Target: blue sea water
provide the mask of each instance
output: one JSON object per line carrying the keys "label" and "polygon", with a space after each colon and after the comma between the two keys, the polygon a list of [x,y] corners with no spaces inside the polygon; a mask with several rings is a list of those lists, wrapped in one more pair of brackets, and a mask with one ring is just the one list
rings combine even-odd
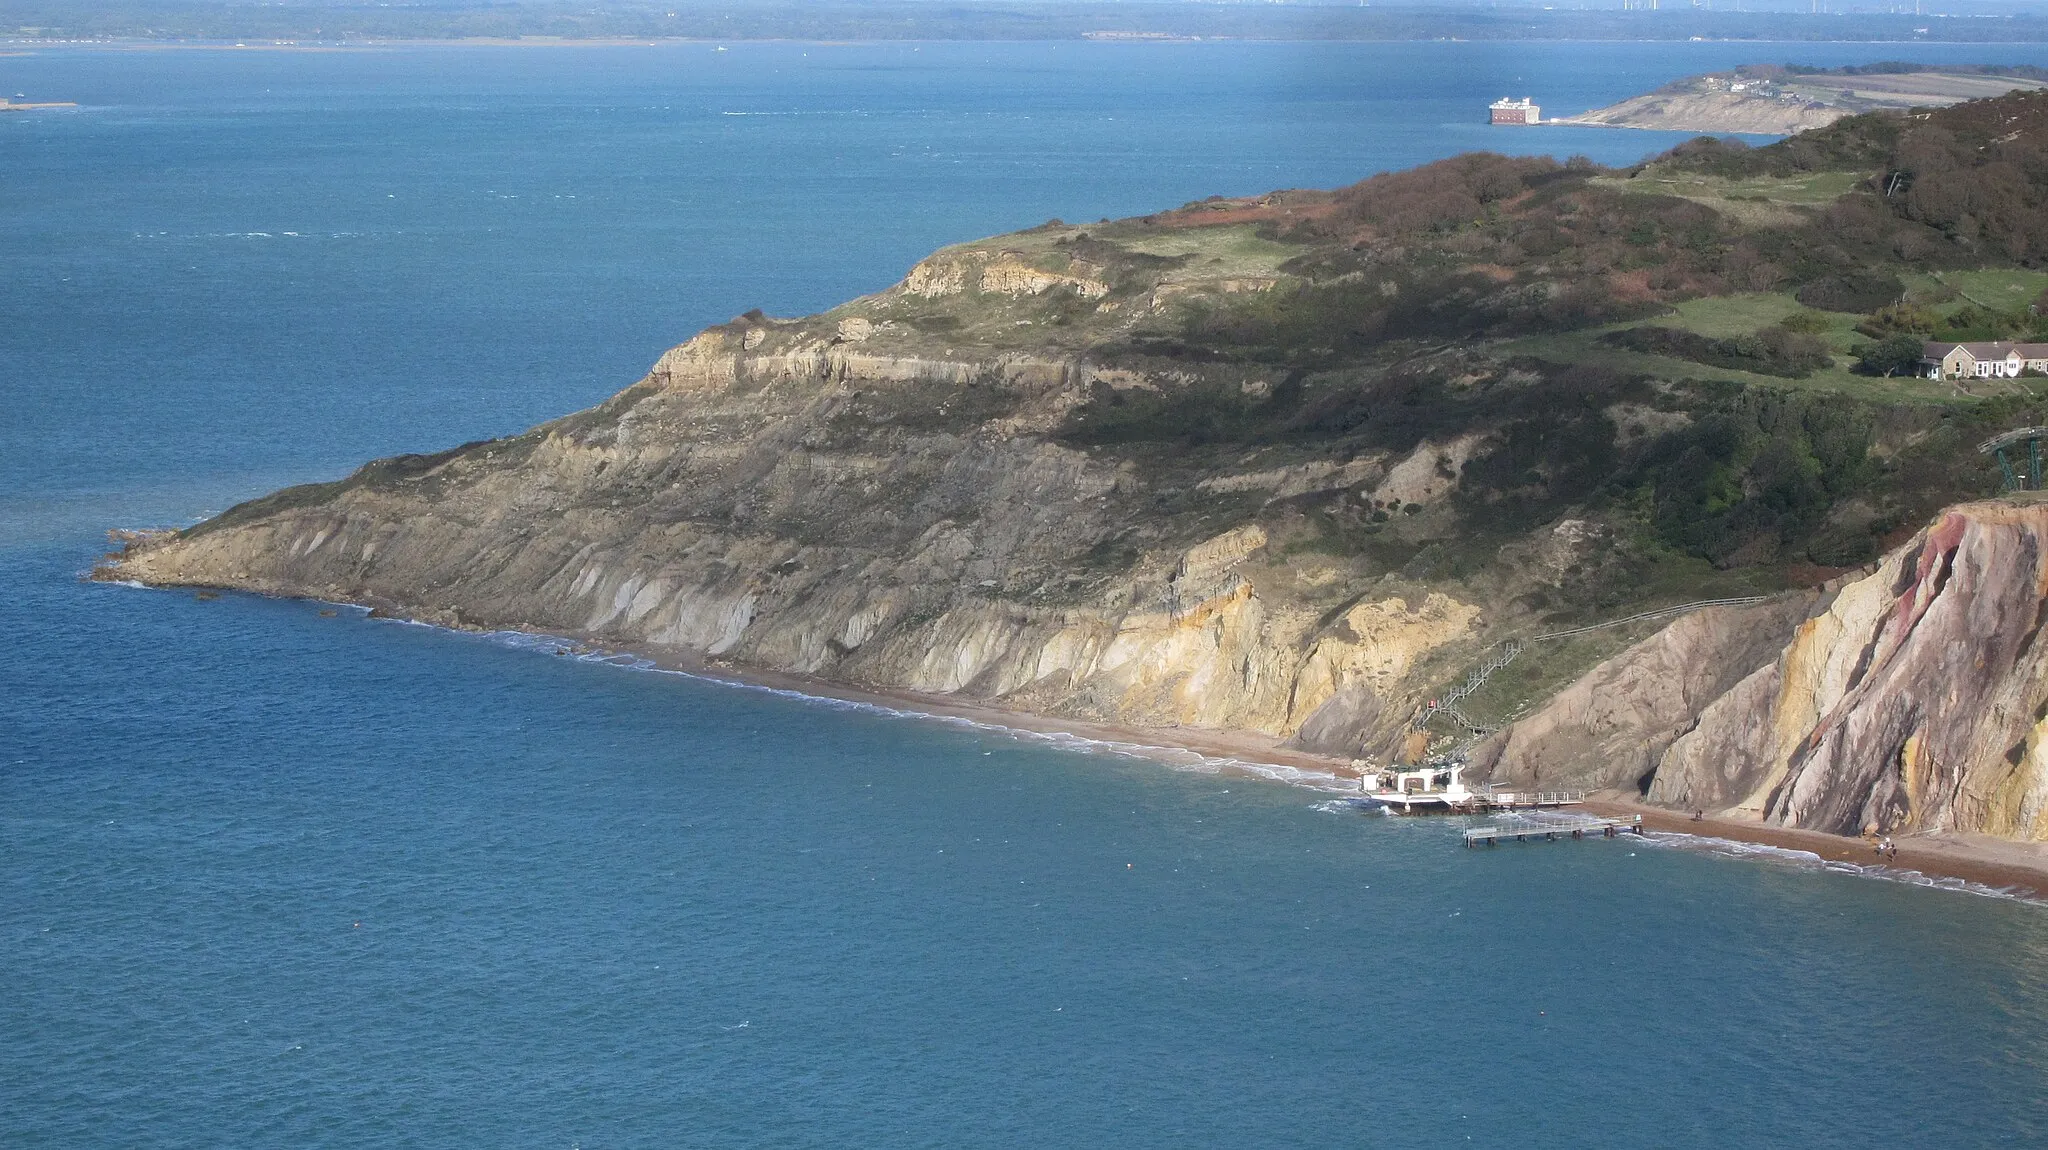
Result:
{"label": "blue sea water", "polygon": [[1212,194],[1338,183],[1476,147],[1632,159],[1674,141],[1645,133],[1485,128],[1479,107],[1505,92],[1575,111],[1694,71],[1762,59],[1836,63],[1900,56],[2048,64],[2048,49],[1843,45],[738,44],[588,49],[415,48],[342,52],[64,50],[0,57],[0,90],[81,102],[79,111],[0,117],[0,982],[0,1145],[1014,1146],[1647,1145],[2040,1145],[2048,1141],[2048,918],[2040,907],[1682,846],[1621,841],[1464,853],[1446,823],[1361,817],[1310,788],[593,663],[305,604],[82,584],[106,527],[186,522],[275,485],[337,476],[364,458],[507,433],[609,395],[696,328],[751,308],[800,314],[888,284],[936,245],[1043,221],[1133,214]]}

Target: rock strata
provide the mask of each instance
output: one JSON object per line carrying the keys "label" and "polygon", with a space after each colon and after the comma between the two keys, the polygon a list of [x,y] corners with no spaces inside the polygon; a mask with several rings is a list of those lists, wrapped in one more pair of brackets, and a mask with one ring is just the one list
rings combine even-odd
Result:
{"label": "rock strata", "polygon": [[[507,440],[437,456],[384,460],[339,483],[285,491],[182,533],[135,538],[115,570],[123,578],[362,602],[432,622],[465,627],[525,627],[721,658],[735,663],[1118,723],[1220,728],[1293,738],[1334,698],[1344,703],[1311,732],[1310,744],[1359,744],[1359,698],[1410,701],[1421,660],[1472,638],[1481,607],[1445,592],[1323,586],[1272,551],[1266,530],[1253,520],[1219,528],[1212,516],[1146,516],[1158,494],[1127,460],[1054,443],[1029,431],[1058,421],[1096,375],[1086,360],[1010,355],[979,359],[890,356],[765,322],[718,328],[664,355],[646,379],[600,408]],[[1278,485],[1371,483],[1386,470],[1376,461],[1296,464]],[[1252,516],[1269,492],[1258,482],[1237,501]],[[1372,718],[1394,724],[1400,717],[1376,705]],[[1455,480],[1430,473],[1437,494]]]}
{"label": "rock strata", "polygon": [[1827,595],[1785,600],[1719,619],[1707,611],[1685,618],[1595,669],[1482,749],[1483,763],[1501,781],[1639,788],[1652,803],[1831,833],[1968,832],[2028,840],[2048,839],[2048,649],[2039,639],[2048,611],[2048,502],[2020,497],[1951,507],[1869,573]]}

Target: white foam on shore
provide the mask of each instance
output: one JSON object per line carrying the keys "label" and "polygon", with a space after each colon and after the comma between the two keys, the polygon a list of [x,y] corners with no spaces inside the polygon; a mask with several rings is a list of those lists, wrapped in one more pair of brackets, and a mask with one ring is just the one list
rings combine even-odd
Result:
{"label": "white foam on shore", "polygon": [[1321,813],[1345,814],[1358,813],[1392,815],[1391,809],[1384,804],[1354,795],[1347,798],[1339,798],[1327,800],[1314,804],[1311,809]]}
{"label": "white foam on shore", "polygon": [[[480,632],[464,631],[413,619],[384,616],[376,620],[481,639],[513,649],[627,670],[652,672],[745,691],[759,692],[814,706],[892,718],[937,722],[1086,754],[1106,754],[1158,763],[1176,770],[1208,774],[1235,773],[1340,796],[1315,803],[1311,809],[1325,813],[1391,813],[1383,807],[1369,807],[1357,801],[1355,782],[1325,772],[1200,753],[1189,749],[1093,738],[1062,731],[1041,731],[967,718],[809,693],[731,678],[663,667],[645,656],[611,651],[551,634],[511,630]],[[2048,902],[2020,888],[1992,886],[1955,877],[1936,877],[1911,869],[1826,860],[1810,851],[1681,832],[1650,832],[1634,838],[1645,845],[1902,884],[2046,907]],[[368,616],[371,610],[358,604],[318,600],[311,602]],[[106,584],[149,590],[160,589],[136,580],[109,580]]]}
{"label": "white foam on shore", "polygon": [[1810,851],[1680,832],[1650,832],[1640,837],[1650,845],[1747,861],[1758,861],[1810,871],[1818,871],[2011,901],[2048,908],[2048,902],[2021,888],[1993,886],[1956,877],[1934,877],[1917,870],[1875,864],[1863,865],[1845,861],[1827,860]]}
{"label": "white foam on shore", "polygon": [[1111,755],[1160,763],[1172,769],[1205,774],[1240,774],[1323,792],[1352,790],[1352,784],[1333,773],[1137,742],[1095,738],[1058,730],[1043,731],[961,716],[897,707],[870,701],[852,700],[745,681],[740,679],[664,667],[643,656],[606,651],[547,634],[518,631],[485,632],[481,637],[511,648],[556,656],[566,655],[583,662],[680,677],[739,690],[762,693],[814,706],[891,718],[933,722],[1046,745],[1075,753]]}

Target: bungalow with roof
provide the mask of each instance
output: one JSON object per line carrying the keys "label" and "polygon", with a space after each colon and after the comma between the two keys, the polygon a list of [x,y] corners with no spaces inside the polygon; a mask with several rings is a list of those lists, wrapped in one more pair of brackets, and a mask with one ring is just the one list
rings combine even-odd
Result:
{"label": "bungalow with roof", "polygon": [[2001,378],[2016,377],[2029,370],[2048,375],[2048,343],[2019,343],[1997,342],[1959,343],[1927,342],[1923,344],[1922,373],[1928,379]]}

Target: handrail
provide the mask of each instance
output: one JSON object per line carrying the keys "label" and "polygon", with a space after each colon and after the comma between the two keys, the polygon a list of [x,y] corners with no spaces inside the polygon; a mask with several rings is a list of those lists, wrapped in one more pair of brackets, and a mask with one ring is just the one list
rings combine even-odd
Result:
{"label": "handrail", "polygon": [[1989,454],[2003,447],[2030,439],[2048,439],[2048,427],[2027,427],[2009,431],[1993,437],[1978,445],[1976,449],[1980,454]]}

